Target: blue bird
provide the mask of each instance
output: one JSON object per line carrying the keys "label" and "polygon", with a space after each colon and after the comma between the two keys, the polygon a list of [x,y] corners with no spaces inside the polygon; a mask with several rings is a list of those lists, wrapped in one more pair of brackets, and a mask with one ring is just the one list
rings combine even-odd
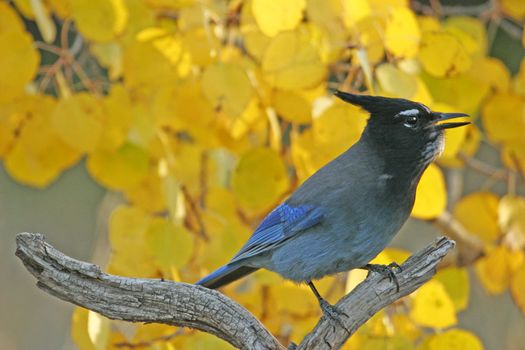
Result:
{"label": "blue bird", "polygon": [[317,298],[324,313],[333,316],[335,310],[320,295],[312,282],[327,275],[359,268],[386,274],[397,283],[390,266],[374,265],[368,263],[386,247],[408,218],[413,207],[417,185],[424,170],[442,152],[444,145],[444,129],[462,126],[469,122],[440,122],[468,115],[461,113],[446,113],[432,112],[426,105],[403,99],[361,95],[336,91],[335,95],[344,101],[359,106],[370,114],[366,127],[357,143],[320,169],[295,190],[291,196],[267,215],[241,249],[227,264],[200,280],[196,284],[215,289],[236,280],[261,268],[272,270],[288,280],[307,283]]}

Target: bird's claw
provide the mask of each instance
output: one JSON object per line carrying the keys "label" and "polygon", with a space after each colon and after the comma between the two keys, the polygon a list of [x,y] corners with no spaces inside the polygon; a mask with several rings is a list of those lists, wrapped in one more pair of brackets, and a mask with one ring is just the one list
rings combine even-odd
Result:
{"label": "bird's claw", "polygon": [[332,305],[322,298],[319,302],[320,304],[321,309],[324,315],[328,318],[333,320],[339,324],[342,328],[346,330],[350,333],[350,332],[346,327],[343,322],[341,318],[341,316],[349,317],[348,315],[336,307]]}
{"label": "bird's claw", "polygon": [[399,283],[396,275],[396,271],[401,272],[402,270],[400,265],[395,262],[393,262],[388,265],[374,264],[368,264],[362,267],[370,272],[368,273],[374,272],[378,273],[384,276],[389,278],[390,282],[393,282],[396,286],[396,292],[399,292]]}

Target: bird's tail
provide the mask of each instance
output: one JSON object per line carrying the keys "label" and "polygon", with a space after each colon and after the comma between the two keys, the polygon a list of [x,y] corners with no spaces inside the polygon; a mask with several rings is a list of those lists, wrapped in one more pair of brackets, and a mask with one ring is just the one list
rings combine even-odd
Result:
{"label": "bird's tail", "polygon": [[218,269],[212,273],[195,283],[197,284],[211,289],[215,289],[232,282],[257,270],[257,268],[249,267],[248,266],[234,265],[233,266],[228,264]]}

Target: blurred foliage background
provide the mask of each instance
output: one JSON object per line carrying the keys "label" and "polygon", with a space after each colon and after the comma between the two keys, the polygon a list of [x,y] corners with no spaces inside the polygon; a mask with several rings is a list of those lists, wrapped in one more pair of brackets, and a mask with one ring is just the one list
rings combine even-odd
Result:
{"label": "blurred foliage background", "polygon": [[[0,2],[0,126],[2,255],[10,257],[3,270],[15,282],[0,291],[3,313],[0,343],[5,348],[34,348],[33,335],[63,337],[64,328],[56,329],[49,304],[66,316],[70,309],[58,301],[40,295],[26,272],[14,262],[13,234],[24,229],[57,235],[70,255],[96,262],[111,274],[193,282],[229,260],[268,211],[320,167],[357,141],[368,115],[331,97],[334,89],[418,100],[434,110],[470,113],[472,126],[447,131],[445,152],[422,176],[412,217],[394,243],[401,248],[388,248],[375,259],[380,263],[401,262],[414,250],[430,242],[435,234],[446,233],[459,244],[432,281],[374,316],[346,345],[344,349],[524,349],[525,305],[525,126],[524,1],[284,0],[18,0]],[[247,307],[284,343],[301,340],[321,316],[317,302],[306,287],[286,282],[270,272],[262,271],[224,288],[224,292]],[[75,308],[70,321],[72,343],[65,342],[64,348],[95,349],[227,349],[229,345],[209,335],[160,325],[132,325],[108,320],[87,310]],[[321,280],[319,289],[333,303],[365,277],[363,271],[354,271]],[[29,295],[39,299],[41,304],[30,304]]]}

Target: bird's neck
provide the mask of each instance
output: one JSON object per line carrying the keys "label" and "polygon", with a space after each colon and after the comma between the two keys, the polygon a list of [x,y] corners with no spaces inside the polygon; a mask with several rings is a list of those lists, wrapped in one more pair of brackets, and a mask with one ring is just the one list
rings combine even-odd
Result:
{"label": "bird's neck", "polygon": [[363,144],[361,146],[366,152],[369,165],[375,169],[374,173],[380,173],[381,178],[391,180],[388,182],[395,182],[397,187],[408,191],[415,190],[423,172],[427,168],[431,161],[422,157],[420,152],[405,152],[402,150],[380,146],[363,138],[358,142]]}

